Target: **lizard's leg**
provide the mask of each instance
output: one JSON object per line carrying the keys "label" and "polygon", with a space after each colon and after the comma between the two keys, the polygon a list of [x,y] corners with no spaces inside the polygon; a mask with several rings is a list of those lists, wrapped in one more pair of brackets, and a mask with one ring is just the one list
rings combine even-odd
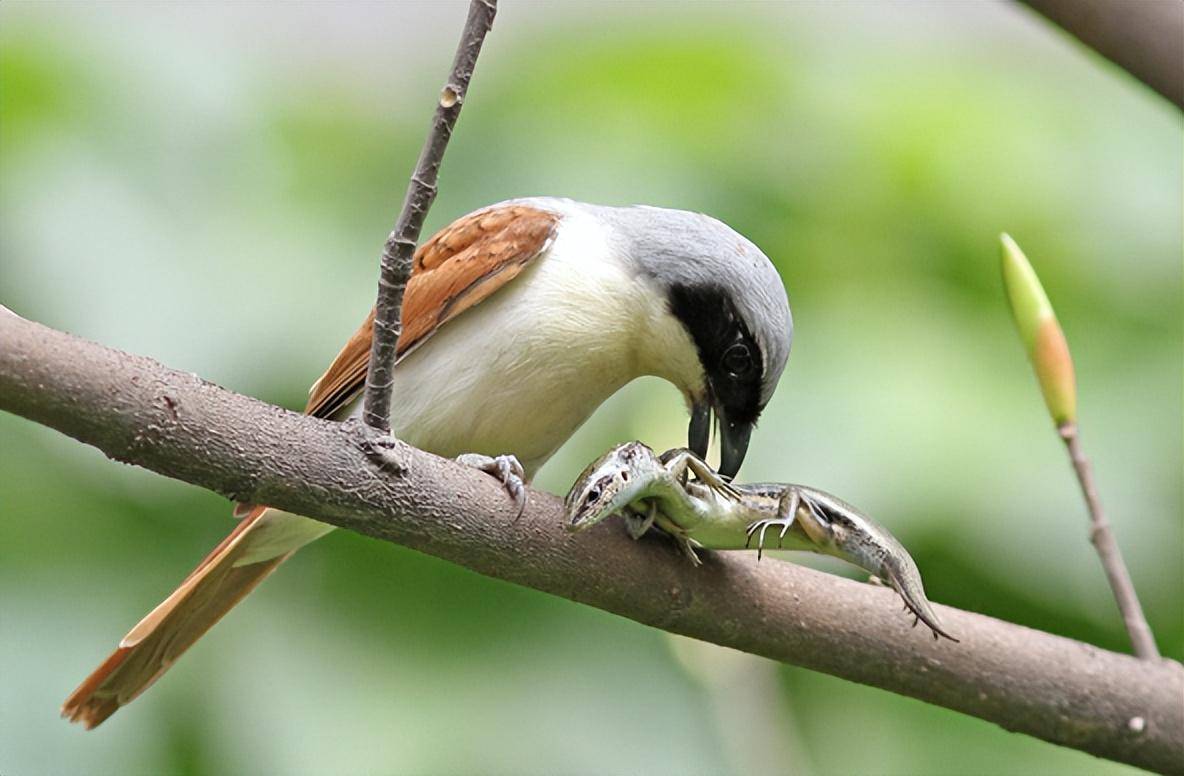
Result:
{"label": "lizard's leg", "polygon": [[758,520],[750,524],[746,530],[746,547],[750,546],[753,536],[759,531],[757,545],[759,562],[762,556],[766,531],[771,527],[781,527],[778,537],[778,547],[782,546],[784,537],[795,521],[801,501],[800,491],[795,486],[788,486],[778,501],[777,517]]}
{"label": "lizard's leg", "polygon": [[660,460],[674,479],[680,483],[685,484],[686,477],[688,470],[695,475],[697,479],[717,493],[734,501],[739,501],[741,496],[732,486],[693,452],[685,448],[676,448],[665,453],[661,456]]}
{"label": "lizard's leg", "polygon": [[686,448],[675,448],[666,451],[659,456],[659,461],[673,479],[681,485],[685,485],[688,471],[687,461],[695,454]]}
{"label": "lizard's leg", "polygon": [[655,516],[658,527],[671,536],[676,543],[694,566],[701,566],[702,562],[695,550],[695,541],[689,537],[687,531],[669,519],[665,513],[660,513],[655,503]]}
{"label": "lizard's leg", "polygon": [[803,497],[800,502],[805,506],[805,510],[799,510],[799,523],[812,542],[821,547],[826,546],[834,540],[832,528],[829,521],[820,507],[811,499],[807,497]]}
{"label": "lizard's leg", "polygon": [[696,553],[695,548],[694,540],[681,533],[677,533],[672,535],[680,548],[693,565],[697,567],[702,565],[702,561]]}
{"label": "lizard's leg", "polygon": [[649,529],[653,525],[658,512],[658,506],[656,501],[648,501],[644,511],[632,505],[622,514],[628,534],[635,540],[640,539]]}

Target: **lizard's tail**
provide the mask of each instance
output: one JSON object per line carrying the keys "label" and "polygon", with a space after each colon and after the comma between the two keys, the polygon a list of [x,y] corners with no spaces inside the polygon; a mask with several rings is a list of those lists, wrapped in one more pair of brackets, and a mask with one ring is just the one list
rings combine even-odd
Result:
{"label": "lizard's tail", "polygon": [[884,559],[884,575],[891,586],[903,599],[906,609],[912,613],[918,621],[922,622],[932,630],[935,639],[944,637],[954,642],[960,641],[945,629],[925,594],[920,574],[915,563],[907,552],[890,555]]}

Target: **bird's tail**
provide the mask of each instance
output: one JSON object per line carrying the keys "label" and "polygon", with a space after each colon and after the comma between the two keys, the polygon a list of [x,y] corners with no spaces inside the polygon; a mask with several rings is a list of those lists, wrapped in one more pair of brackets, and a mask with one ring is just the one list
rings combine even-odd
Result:
{"label": "bird's tail", "polygon": [[118,647],[64,702],[61,715],[90,729],[100,724],[122,706],[132,701],[158,678],[200,637],[298,548],[329,531],[331,527],[306,518],[258,506],[249,512],[238,525],[197,567],[172,594],[148,614],[123,638]]}

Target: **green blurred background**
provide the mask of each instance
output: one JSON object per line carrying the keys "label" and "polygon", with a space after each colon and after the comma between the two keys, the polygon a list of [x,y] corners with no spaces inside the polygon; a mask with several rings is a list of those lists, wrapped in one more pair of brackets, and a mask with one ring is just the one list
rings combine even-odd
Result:
{"label": "green blurred background", "polygon": [[[549,4],[506,1],[500,12],[447,158],[429,230],[481,205],[518,195],[555,194],[604,203],[642,202],[710,212],[751,238],[776,261],[791,296],[798,335],[785,378],[754,441],[742,478],[806,481],[865,507],[912,549],[933,599],[1122,651],[1128,645],[1092,547],[1080,498],[1007,314],[997,271],[997,233],[1013,233],[1041,273],[1077,358],[1083,431],[1115,529],[1163,651],[1184,658],[1181,504],[1181,117],[1169,105],[1026,10],[1006,3],[848,4]],[[1115,773],[1129,770],[880,690],[679,640],[614,616],[499,582],[389,544],[338,531],[302,553],[213,631],[144,697],[90,735],[56,718],[59,702],[232,525],[225,499],[119,464],[52,432],[6,414],[0,418],[0,769],[6,774],[111,773],[892,773]],[[464,16],[465,4],[65,5],[0,4],[0,302],[33,319],[200,374],[225,386],[293,408],[373,301],[379,245],[392,223]],[[643,379],[607,403],[538,477],[540,487],[562,493],[586,461],[617,440],[639,437],[660,448],[683,442],[682,405],[672,387]]]}

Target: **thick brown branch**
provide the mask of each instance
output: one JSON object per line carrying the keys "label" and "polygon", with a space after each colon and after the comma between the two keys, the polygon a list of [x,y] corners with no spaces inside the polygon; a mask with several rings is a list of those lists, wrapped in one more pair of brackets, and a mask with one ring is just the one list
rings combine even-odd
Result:
{"label": "thick brown branch", "polygon": [[522,519],[494,479],[414,449],[358,424],[338,424],[290,412],[234,393],[147,359],[115,351],[10,315],[0,314],[0,408],[52,427],[124,461],[243,500],[273,505],[449,560],[483,573],[604,609],[648,625],[890,690],[996,722],[1005,728],[1150,769],[1184,774],[1184,666],[1169,660],[1146,661],[972,613],[938,606],[942,619],[963,642],[934,642],[923,629],[913,630],[889,589],[853,582],[782,562],[757,562],[752,554],[705,553],[705,566],[693,569],[669,543],[659,540],[632,542],[618,526],[606,524],[574,536],[562,529],[562,506],[554,497],[535,492]]}
{"label": "thick brown branch", "polygon": [[401,331],[401,310],[404,291],[410,275],[413,256],[425,218],[436,196],[438,173],[448,143],[462,107],[481,47],[496,14],[496,0],[471,0],[467,19],[448,80],[443,88],[435,110],[433,121],[413,174],[395,227],[385,242],[381,256],[379,287],[376,304],[372,345],[363,405],[363,419],[369,426],[388,432],[397,342]]}
{"label": "thick brown branch", "polygon": [[1020,0],[1122,68],[1184,111],[1184,2],[1180,0]]}

